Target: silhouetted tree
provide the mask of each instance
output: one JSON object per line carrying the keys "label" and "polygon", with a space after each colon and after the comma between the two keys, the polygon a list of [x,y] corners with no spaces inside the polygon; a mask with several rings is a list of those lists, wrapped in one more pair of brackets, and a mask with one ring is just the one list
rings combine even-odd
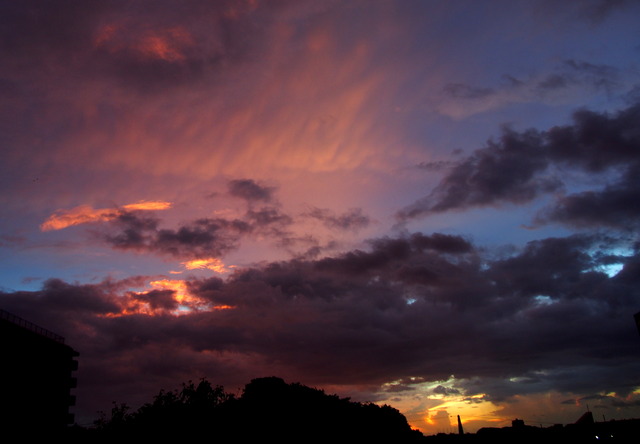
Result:
{"label": "silhouetted tree", "polygon": [[101,416],[94,423],[94,425],[97,429],[104,430],[118,429],[123,427],[132,416],[128,412],[130,408],[126,403],[117,404],[115,401],[113,405],[110,416],[108,419],[105,413],[101,411]]}
{"label": "silhouetted tree", "polygon": [[414,442],[423,438],[420,432],[412,430],[402,414],[390,406],[381,406],[371,403],[360,403],[296,383],[288,384],[277,376],[251,380],[239,398],[225,392],[222,386],[213,386],[203,378],[197,385],[190,381],[179,391],[162,391],[154,397],[153,402],[145,404],[134,413],[130,413],[127,404],[114,405],[109,419],[104,416],[95,423],[98,437],[112,440],[125,438],[138,439],[175,438],[181,440],[206,437],[208,441],[230,441],[239,442],[275,439],[281,442],[318,441],[385,441],[397,443]]}
{"label": "silhouetted tree", "polygon": [[107,437],[125,436],[150,438],[155,437],[189,437],[211,432],[211,428],[222,415],[217,413],[218,409],[222,410],[222,406],[233,399],[233,395],[226,393],[222,386],[212,386],[206,379],[202,379],[197,386],[191,381],[183,383],[180,391],[167,391],[161,390],[154,398],[153,402],[144,404],[135,413],[128,413],[129,408],[126,404],[114,405],[111,411],[111,417],[107,419],[104,414],[94,424],[99,435]]}
{"label": "silhouetted tree", "polygon": [[352,440],[363,441],[413,442],[424,437],[420,432],[412,430],[403,415],[392,407],[366,403],[351,402],[349,398],[340,398],[335,395],[326,395],[323,390],[311,388],[297,383],[289,384],[276,377],[253,379],[246,387],[238,405],[245,418],[250,419],[251,428],[242,429],[243,438],[256,439],[266,436],[270,436],[289,441],[304,441],[311,437],[315,440],[325,440],[329,442]]}

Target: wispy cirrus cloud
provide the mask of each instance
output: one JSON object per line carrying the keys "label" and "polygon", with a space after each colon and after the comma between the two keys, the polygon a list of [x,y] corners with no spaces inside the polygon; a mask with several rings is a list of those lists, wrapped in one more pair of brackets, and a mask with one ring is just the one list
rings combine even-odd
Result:
{"label": "wispy cirrus cloud", "polygon": [[478,85],[462,82],[451,82],[444,85],[442,89],[443,101],[437,105],[438,112],[458,119],[515,104],[539,102],[556,104],[571,101],[574,96],[581,94],[586,90],[595,95],[602,94],[612,97],[625,95],[637,86],[635,67],[622,68],[602,63],[593,63],[582,60],[566,59],[554,67],[536,74],[520,75],[504,74],[492,85]]}
{"label": "wispy cirrus cloud", "polygon": [[370,217],[360,208],[353,208],[341,214],[337,214],[331,210],[321,208],[313,207],[302,215],[317,220],[330,229],[353,231],[357,231],[370,225],[371,221]]}

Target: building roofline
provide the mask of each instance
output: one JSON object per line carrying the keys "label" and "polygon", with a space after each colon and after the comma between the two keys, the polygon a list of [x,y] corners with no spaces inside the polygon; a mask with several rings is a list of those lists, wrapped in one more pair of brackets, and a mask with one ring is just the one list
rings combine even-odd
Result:
{"label": "building roofline", "polygon": [[35,333],[53,340],[62,344],[65,344],[65,338],[57,334],[28,321],[23,319],[4,310],[0,309],[0,319],[5,320]]}

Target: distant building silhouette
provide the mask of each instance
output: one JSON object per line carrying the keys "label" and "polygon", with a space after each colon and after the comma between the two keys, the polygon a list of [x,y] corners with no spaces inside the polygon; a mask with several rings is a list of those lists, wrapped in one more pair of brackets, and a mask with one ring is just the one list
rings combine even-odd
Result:
{"label": "distant building silhouette", "polygon": [[587,411],[573,424],[578,425],[584,426],[587,425],[592,425],[595,423],[592,412],[591,411]]}
{"label": "distant building silhouette", "polygon": [[74,416],[69,411],[69,407],[75,404],[75,397],[71,395],[71,389],[76,386],[76,379],[72,376],[78,365],[76,358],[80,354],[63,342],[65,338],[0,309],[0,343],[3,363],[0,367],[0,379],[2,398],[2,409],[0,415],[0,425],[3,431],[30,432],[36,430],[40,433],[53,432],[63,429],[74,421]]}

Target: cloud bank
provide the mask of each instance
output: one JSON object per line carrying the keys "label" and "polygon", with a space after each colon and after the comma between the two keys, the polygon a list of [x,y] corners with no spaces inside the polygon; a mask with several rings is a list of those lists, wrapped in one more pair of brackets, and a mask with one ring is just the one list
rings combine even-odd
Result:
{"label": "cloud bank", "polygon": [[[632,315],[637,309],[640,257],[636,248],[632,255],[616,255],[619,240],[585,235],[537,240],[509,257],[489,257],[472,242],[458,236],[416,233],[402,237],[372,239],[368,248],[316,260],[291,260],[236,270],[227,278],[186,278],[182,289],[160,288],[131,292],[135,279],[87,284],[71,284],[52,278],[38,291],[0,294],[6,309],[63,334],[82,355],[81,389],[96,394],[80,407],[90,410],[118,395],[125,399],[131,383],[142,380],[148,389],[154,383],[168,384],[193,372],[230,384],[240,384],[250,375],[275,373],[319,385],[366,385],[376,388],[387,382],[415,378],[425,381],[445,380],[454,374],[467,395],[481,394],[497,402],[519,395],[554,390],[565,392],[615,393],[622,402],[637,386],[637,335]],[[157,361],[160,355],[179,357],[180,365]],[[602,270],[613,263],[620,264],[619,272],[611,275]],[[525,378],[530,383],[492,383]],[[142,285],[146,277],[138,277],[136,285]]]}
{"label": "cloud bank", "polygon": [[[510,204],[523,205],[549,193],[555,195],[554,201],[535,217],[536,224],[553,222],[582,227],[604,226],[626,230],[636,229],[640,214],[640,207],[634,203],[640,198],[640,188],[636,179],[640,166],[640,133],[637,122],[640,118],[640,105],[636,104],[614,114],[583,110],[575,112],[572,125],[554,127],[546,131],[530,130],[519,132],[505,127],[499,140],[490,140],[485,147],[476,150],[452,166],[434,190],[422,198],[398,212],[397,217],[401,220],[408,220],[448,211],[461,211],[475,207],[498,206]],[[572,173],[598,178],[603,185],[592,179],[586,186],[598,188],[572,193],[569,178]]]}

